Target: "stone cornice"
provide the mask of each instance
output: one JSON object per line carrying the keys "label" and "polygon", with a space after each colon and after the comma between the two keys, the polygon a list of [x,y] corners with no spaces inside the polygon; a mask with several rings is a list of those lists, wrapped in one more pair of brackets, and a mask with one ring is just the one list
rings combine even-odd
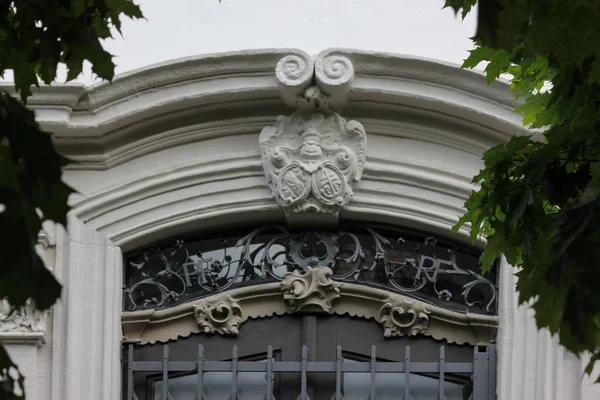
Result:
{"label": "stone cornice", "polygon": [[327,275],[327,267],[287,274],[282,282],[261,284],[227,291],[167,309],[123,312],[121,318],[125,338],[143,343],[163,342],[201,332],[237,336],[239,328],[246,320],[302,312],[347,315],[360,318],[373,319],[381,324],[385,337],[423,335],[458,344],[484,345],[494,341],[498,324],[498,317],[471,313],[461,313],[449,310],[397,293],[358,284],[333,282]]}
{"label": "stone cornice", "polygon": [[[180,145],[191,128],[229,135],[260,120],[263,126],[274,121],[276,115],[283,113],[289,103],[280,97],[280,85],[274,73],[277,64],[283,56],[293,56],[306,59],[312,58],[300,50],[276,49],[218,54],[175,60],[128,73],[115,78],[112,84],[100,84],[86,88],[76,85],[58,85],[37,89],[29,102],[43,128],[53,133],[57,148],[75,161],[85,162],[88,168],[102,169],[117,165],[125,158],[139,156],[149,151],[149,146],[156,138],[164,146]],[[351,61],[354,74],[344,88],[344,100],[335,102],[350,116],[379,115],[378,122],[405,121],[410,114],[424,126],[447,125],[476,132],[478,136],[467,141],[477,148],[488,147],[489,143],[508,139],[512,135],[523,132],[520,117],[512,112],[512,101],[506,84],[499,81],[486,86],[484,77],[475,72],[462,70],[453,65],[403,56],[341,49],[328,49],[316,58],[343,56]],[[148,126],[169,125],[169,130],[149,131]],[[229,118],[222,118],[223,112],[236,110]],[[321,86],[327,88],[328,82],[321,82]],[[367,132],[372,130],[364,121]],[[342,98],[334,93],[336,99]]]}

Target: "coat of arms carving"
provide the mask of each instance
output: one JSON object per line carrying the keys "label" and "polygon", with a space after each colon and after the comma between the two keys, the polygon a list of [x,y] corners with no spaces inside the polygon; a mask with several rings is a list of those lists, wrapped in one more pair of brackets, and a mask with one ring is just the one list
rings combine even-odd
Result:
{"label": "coat of arms carving", "polygon": [[347,204],[353,194],[353,187],[361,178],[365,162],[366,138],[363,126],[358,122],[353,120],[347,121],[335,112],[308,112],[299,110],[290,116],[279,116],[275,127],[265,127],[260,134],[260,141],[263,165],[268,184],[277,202],[288,212],[296,212],[311,211],[337,214],[341,206]]}

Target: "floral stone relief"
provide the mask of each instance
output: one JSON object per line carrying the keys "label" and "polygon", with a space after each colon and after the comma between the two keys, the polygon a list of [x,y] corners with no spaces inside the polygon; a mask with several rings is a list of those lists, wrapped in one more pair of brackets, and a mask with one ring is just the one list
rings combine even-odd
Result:
{"label": "floral stone relief", "polygon": [[361,178],[366,156],[366,134],[362,124],[353,120],[348,121],[330,108],[342,106],[354,74],[351,62],[346,57],[331,55],[320,55],[315,64],[311,58],[298,55],[283,57],[277,65],[276,76],[280,82],[282,96],[285,102],[296,107],[297,111],[290,116],[279,116],[276,125],[263,128],[259,138],[264,172],[273,195],[288,214],[310,211],[337,215],[340,208],[349,202],[355,185]]}
{"label": "floral stone relief", "polygon": [[331,312],[332,308],[332,302],[336,299],[340,297],[340,290],[342,283],[334,281],[332,278],[333,271],[327,267],[323,267],[313,268],[309,267],[304,271],[296,270],[290,273],[286,274],[281,283],[281,287],[284,301],[292,312],[303,311],[312,311]]}
{"label": "floral stone relief", "polygon": [[36,310],[29,301],[25,306],[14,310],[7,300],[3,299],[0,302],[0,332],[20,333],[27,332],[46,332],[46,313]]}

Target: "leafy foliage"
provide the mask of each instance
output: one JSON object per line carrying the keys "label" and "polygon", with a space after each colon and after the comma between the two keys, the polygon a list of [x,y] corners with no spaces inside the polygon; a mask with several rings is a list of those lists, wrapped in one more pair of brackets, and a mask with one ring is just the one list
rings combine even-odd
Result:
{"label": "leafy foliage", "polygon": [[[556,0],[481,0],[479,4],[478,26],[475,41],[477,46],[463,64],[463,68],[472,68],[485,60],[487,79],[489,83],[504,73],[512,74],[511,91],[523,101],[516,111],[523,114],[524,124],[536,130],[529,135],[514,137],[507,143],[493,147],[484,154],[484,167],[472,181],[480,186],[465,203],[467,210],[454,229],[469,223],[472,237],[486,236],[488,243],[482,258],[483,270],[489,270],[496,259],[503,253],[509,263],[519,268],[517,287],[520,303],[531,302],[536,314],[537,325],[559,334],[561,344],[575,353],[592,352],[592,358],[586,372],[591,373],[594,362],[600,358],[600,215],[600,27],[600,2],[585,0],[560,1]],[[450,0],[445,3],[464,16],[473,8],[473,0]]]}
{"label": "leafy foliage", "polygon": [[88,60],[93,64],[92,71],[101,78],[111,80],[114,74],[114,65],[111,55],[103,49],[100,40],[110,38],[112,26],[120,33],[122,15],[134,18],[143,18],[140,8],[130,0],[16,0],[11,2],[5,0],[0,3],[0,70],[13,69],[15,86],[24,101],[31,93],[31,85],[38,85],[38,78],[48,85],[55,80],[58,63],[65,63],[68,69],[68,81],[76,78],[82,71],[83,61]]}
{"label": "leafy foliage", "polygon": [[[142,18],[141,9],[130,0],[17,0],[0,2],[0,74],[13,69],[16,90],[20,92],[22,103],[6,93],[0,93],[0,204],[2,208],[0,215],[0,253],[3,257],[0,267],[0,298],[6,298],[13,308],[19,308],[30,298],[39,310],[48,309],[61,294],[61,285],[46,268],[34,249],[43,219],[48,219],[64,225],[68,210],[67,199],[72,190],[61,181],[61,167],[67,162],[54,149],[49,134],[42,132],[35,121],[33,112],[27,109],[24,104],[33,86],[37,86],[40,80],[48,84],[55,80],[58,64],[65,63],[68,69],[68,79],[74,79],[81,73],[84,60],[92,62],[92,69],[100,78],[111,80],[114,74],[112,56],[103,49],[100,40],[111,37],[111,27],[120,32],[121,17]],[[24,398],[22,377],[4,349],[0,345],[0,398],[13,399]]]}

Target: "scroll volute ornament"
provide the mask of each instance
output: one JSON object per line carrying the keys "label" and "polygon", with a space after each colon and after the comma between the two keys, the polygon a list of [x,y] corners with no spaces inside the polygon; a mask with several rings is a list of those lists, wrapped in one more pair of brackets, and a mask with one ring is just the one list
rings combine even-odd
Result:
{"label": "scroll volute ornament", "polygon": [[237,336],[239,332],[239,326],[245,319],[242,313],[242,309],[236,301],[228,294],[223,293],[202,300],[201,302],[194,306],[194,315],[199,328],[206,333],[218,333],[222,335],[228,335]]}
{"label": "scroll volute ornament", "polygon": [[403,296],[397,296],[391,295],[381,309],[380,321],[383,326],[385,337],[412,336],[425,333],[429,324],[429,315],[432,313],[426,309],[424,303],[413,300]]}
{"label": "scroll volute ornament", "polygon": [[283,293],[283,298],[285,303],[291,312],[305,311],[322,312],[330,313],[332,309],[332,302],[336,299],[340,297],[340,289],[343,284],[332,280],[333,271],[327,267],[319,267],[314,269],[309,267],[306,271],[297,270],[285,275],[281,283],[281,289]]}
{"label": "scroll volute ornament", "polygon": [[355,185],[361,178],[365,163],[366,145],[366,134],[362,125],[355,120],[347,121],[329,107],[343,104],[354,74],[351,62],[345,57],[325,54],[319,56],[315,65],[309,56],[294,55],[285,57],[277,64],[276,75],[280,82],[282,98],[287,103],[296,107],[297,111],[290,116],[279,116],[276,125],[264,128],[259,137],[264,173],[275,200],[283,207],[287,215],[309,211],[337,215],[340,208],[349,202]]}

